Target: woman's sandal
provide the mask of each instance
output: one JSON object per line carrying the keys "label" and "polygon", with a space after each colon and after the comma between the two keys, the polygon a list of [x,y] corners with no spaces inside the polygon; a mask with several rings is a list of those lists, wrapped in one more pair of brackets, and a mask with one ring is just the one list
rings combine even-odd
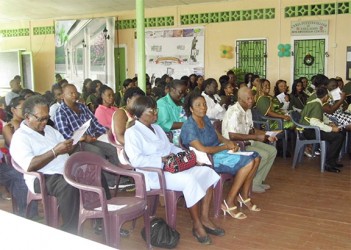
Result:
{"label": "woman's sandal", "polygon": [[249,206],[249,204],[251,200],[252,199],[248,198],[245,200],[244,201],[242,197],[239,193],[237,199],[240,205],[241,208],[243,204],[251,211],[257,212],[262,210],[256,206],[258,205],[256,205],[250,204],[253,206]]}
{"label": "woman's sandal", "polygon": [[225,216],[227,212],[231,217],[232,217],[236,219],[241,219],[239,220],[244,219],[248,217],[243,213],[242,212],[236,213],[232,212],[232,211],[237,209],[237,207],[236,206],[232,207],[229,208],[225,200],[224,199],[224,204],[222,204],[221,208],[223,212],[223,213]]}

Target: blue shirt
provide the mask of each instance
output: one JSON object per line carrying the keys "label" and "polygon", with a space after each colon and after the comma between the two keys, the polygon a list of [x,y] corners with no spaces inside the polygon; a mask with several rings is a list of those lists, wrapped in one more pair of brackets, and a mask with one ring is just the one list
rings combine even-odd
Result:
{"label": "blue shirt", "polygon": [[220,143],[218,139],[218,137],[214,128],[210,120],[206,115],[204,118],[205,123],[205,127],[201,129],[200,129],[191,115],[183,124],[180,135],[182,142],[183,145],[188,148],[189,147],[191,142],[197,140],[201,142],[201,144],[207,147],[210,146],[218,146]]}
{"label": "blue shirt", "polygon": [[80,103],[76,103],[80,111],[79,115],[72,110],[63,102],[62,103],[56,112],[55,121],[55,125],[58,131],[62,134],[65,139],[71,138],[74,132],[84,124],[87,120],[91,119],[90,126],[85,133],[93,137],[98,137],[102,134],[106,133],[106,128],[99,124],[97,120],[91,111],[85,105]]}

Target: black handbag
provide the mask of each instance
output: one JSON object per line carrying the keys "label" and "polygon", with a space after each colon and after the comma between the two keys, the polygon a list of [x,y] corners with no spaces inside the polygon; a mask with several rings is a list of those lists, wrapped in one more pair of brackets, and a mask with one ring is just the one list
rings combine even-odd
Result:
{"label": "black handbag", "polygon": [[[155,247],[166,248],[171,249],[176,247],[179,241],[180,237],[180,236],[179,232],[172,228],[161,218],[153,218],[150,223],[151,229],[150,231],[151,245]],[[141,232],[142,237],[145,241],[146,239],[145,231],[145,227],[144,227]]]}

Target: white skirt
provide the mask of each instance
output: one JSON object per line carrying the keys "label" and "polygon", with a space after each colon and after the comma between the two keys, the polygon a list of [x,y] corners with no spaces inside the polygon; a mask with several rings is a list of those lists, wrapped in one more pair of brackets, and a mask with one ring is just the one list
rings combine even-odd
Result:
{"label": "white skirt", "polygon": [[[164,172],[166,183],[167,190],[182,191],[188,208],[193,206],[205,196],[207,189],[211,186],[215,186],[220,178],[219,176],[212,168],[204,166],[195,166],[190,169],[180,172],[176,173]],[[160,187],[158,177],[154,175],[156,173],[153,173],[142,171],[145,175],[147,190],[152,189],[159,189]]]}

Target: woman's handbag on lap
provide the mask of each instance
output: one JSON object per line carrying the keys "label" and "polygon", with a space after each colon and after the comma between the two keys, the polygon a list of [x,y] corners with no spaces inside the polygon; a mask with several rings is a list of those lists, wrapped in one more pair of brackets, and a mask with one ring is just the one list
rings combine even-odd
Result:
{"label": "woman's handbag on lap", "polygon": [[194,166],[196,166],[196,156],[194,151],[190,150],[186,150],[176,154],[172,154],[168,156],[165,163],[164,164],[164,171],[169,171],[167,172],[175,173],[183,171],[189,169]]}

